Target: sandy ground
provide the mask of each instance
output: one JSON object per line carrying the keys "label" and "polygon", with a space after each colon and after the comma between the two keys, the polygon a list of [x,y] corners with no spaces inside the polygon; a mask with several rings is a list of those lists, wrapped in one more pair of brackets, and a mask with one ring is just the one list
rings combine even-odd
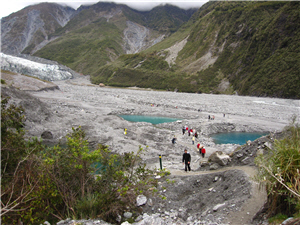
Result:
{"label": "sandy ground", "polygon": [[[98,143],[107,144],[112,151],[120,153],[131,151],[136,152],[141,145],[146,151],[142,157],[150,168],[159,168],[159,155],[162,155],[163,167],[171,171],[172,175],[178,177],[186,175],[183,171],[182,159],[183,149],[188,149],[192,156],[192,171],[188,176],[203,176],[209,172],[196,171],[201,160],[196,148],[196,144],[192,145],[191,137],[182,134],[181,128],[186,125],[196,130],[199,134],[198,142],[205,146],[207,151],[206,158],[212,153],[217,150],[229,153],[235,150],[238,145],[216,145],[209,135],[214,133],[231,131],[266,132],[280,131],[291,122],[291,118],[296,115],[299,123],[300,107],[300,101],[287,99],[203,94],[180,93],[161,91],[144,90],[137,88],[130,88],[124,89],[98,86],[90,84],[88,77],[81,77],[71,80],[54,82],[60,89],[44,91],[30,91],[29,93],[41,100],[36,102],[31,100],[27,107],[34,107],[26,122],[26,128],[30,136],[40,137],[44,131],[50,131],[53,135],[53,139],[45,140],[50,143],[55,143],[71,132],[71,128],[81,126],[86,132],[89,141],[93,148]],[[258,184],[250,180],[251,185],[249,199],[239,201],[240,207],[232,212],[228,212],[224,222],[232,224],[250,224],[251,219],[263,204],[266,198],[266,194],[258,189]],[[177,122],[154,125],[147,123],[139,123],[129,122],[119,117],[120,114],[131,114],[161,116],[179,118]],[[249,178],[255,175],[256,167],[235,167],[223,169],[225,171],[235,169],[239,170]],[[177,142],[174,146],[170,141],[176,135]],[[208,120],[208,115],[215,116],[215,120]],[[124,128],[129,132],[124,136]]]}

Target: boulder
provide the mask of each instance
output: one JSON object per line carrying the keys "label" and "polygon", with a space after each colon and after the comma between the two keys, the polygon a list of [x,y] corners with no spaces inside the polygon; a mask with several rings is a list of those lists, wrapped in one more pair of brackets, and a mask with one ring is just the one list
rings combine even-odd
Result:
{"label": "boulder", "polygon": [[213,163],[217,163],[221,166],[223,166],[227,165],[230,161],[231,160],[229,155],[226,154],[221,151],[217,151],[213,153],[209,156],[208,161]]}
{"label": "boulder", "polygon": [[138,195],[136,199],[137,205],[138,206],[145,205],[147,203],[147,199],[146,196],[142,195]]}
{"label": "boulder", "polygon": [[223,203],[221,204],[217,204],[217,205],[213,207],[213,210],[214,212],[219,211],[217,210],[225,206],[226,204],[227,203]]}
{"label": "boulder", "polygon": [[53,134],[49,131],[44,131],[41,135],[42,138],[45,139],[53,139]]}
{"label": "boulder", "polygon": [[214,164],[210,165],[209,169],[212,170],[217,170],[219,168],[219,164],[217,163],[212,163]]}
{"label": "boulder", "polygon": [[125,212],[123,216],[127,219],[131,218],[133,214],[130,212]]}

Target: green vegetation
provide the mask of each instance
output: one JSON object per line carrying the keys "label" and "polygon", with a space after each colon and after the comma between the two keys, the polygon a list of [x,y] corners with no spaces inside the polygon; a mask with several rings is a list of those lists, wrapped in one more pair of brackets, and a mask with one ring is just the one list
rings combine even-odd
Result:
{"label": "green vegetation", "polygon": [[[114,14],[118,7],[116,4],[99,2],[91,7],[86,7],[81,11],[65,26],[56,30],[48,37],[58,37],[53,41],[34,54],[43,58],[54,60],[71,68],[81,73],[88,74],[96,74],[100,67],[117,59],[120,55],[124,54],[124,50],[122,46],[124,45],[123,36],[124,29],[127,28],[126,21],[131,21],[145,26],[154,29],[151,33],[153,38],[163,33],[167,35],[177,30],[182,24],[188,20],[194,11],[192,10],[187,11],[176,7],[167,5],[158,7],[148,12],[140,12],[133,10],[122,4],[122,12],[108,19],[100,15]],[[30,52],[35,45],[33,44],[25,48],[24,53]]]}
{"label": "green vegetation", "polygon": [[[140,209],[136,206],[136,196],[142,193],[147,196],[156,193],[150,190],[157,186],[157,180],[153,179],[154,171],[146,169],[139,156],[146,150],[140,147],[137,153],[113,154],[106,146],[100,145],[95,149],[89,149],[85,133],[80,127],[74,128],[72,133],[67,135],[67,143],[65,147],[59,145],[52,147],[43,146],[38,138],[25,139],[25,132],[23,128],[24,118],[24,109],[8,104],[8,98],[2,98],[1,105],[1,207],[1,224],[17,224],[21,222],[25,224],[40,224],[46,221],[53,223],[70,217],[75,219],[100,218],[106,221],[115,223],[118,216],[129,210],[136,216],[140,213]],[[161,171],[160,175],[165,177],[169,174],[165,171]]]}
{"label": "green vegetation", "polygon": [[[210,2],[203,6],[191,18],[189,22],[181,26],[179,30],[164,40],[141,53],[128,56],[121,56],[115,61],[102,67],[95,73],[91,74],[93,83],[103,82],[107,85],[120,86],[135,86],[169,90],[177,90],[185,92],[223,93],[232,94],[235,90],[241,95],[271,96],[291,98],[300,98],[298,88],[300,84],[299,75],[300,54],[299,43],[299,10],[300,4],[293,2]],[[175,65],[161,67],[151,64],[163,65],[157,61],[155,63],[153,59],[156,54],[162,62],[168,53],[163,50],[182,40],[188,36],[188,42],[179,53]],[[202,67],[201,58],[214,60],[209,66]],[[229,86],[222,89],[219,85],[225,82],[230,82]]]}
{"label": "green vegetation", "polygon": [[[300,217],[300,150],[300,129],[299,125],[293,122],[291,125],[284,130],[284,138],[280,140],[275,140],[274,146],[272,149],[268,149],[268,154],[258,156],[256,159],[256,163],[259,168],[259,173],[257,177],[257,180],[264,184],[268,193],[268,200],[269,216],[273,216],[277,214],[282,214],[288,217],[293,216]],[[278,215],[273,219],[278,219]]]}
{"label": "green vegetation", "polygon": [[[123,87],[134,86],[148,88],[186,92],[232,94],[236,91],[239,95],[248,95],[290,98],[300,98],[299,88],[300,84],[299,72],[300,58],[300,22],[300,2],[216,2],[207,2],[197,11],[186,11],[170,5],[156,7],[148,12],[138,12],[123,5],[122,10],[123,14],[107,19],[99,16],[100,13],[110,13],[116,9],[117,5],[112,3],[98,3],[92,7],[84,7],[65,27],[57,29],[50,37],[60,37],[37,52],[37,56],[57,61],[81,73],[91,75],[92,82],[96,84],[103,83],[107,85]],[[138,54],[130,55],[124,55],[124,47],[123,33],[128,20],[152,29],[152,38],[164,34],[164,40]],[[169,55],[166,49],[181,41],[187,38],[187,43],[179,53],[174,64],[168,66],[164,59]],[[39,39],[43,38],[39,33]],[[29,46],[28,51],[33,47]]]}

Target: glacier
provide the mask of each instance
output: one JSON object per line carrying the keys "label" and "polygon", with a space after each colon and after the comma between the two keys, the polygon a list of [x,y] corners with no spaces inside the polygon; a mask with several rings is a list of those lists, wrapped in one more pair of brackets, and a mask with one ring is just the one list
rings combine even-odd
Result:
{"label": "glacier", "polygon": [[30,76],[36,77],[43,80],[50,81],[55,81],[71,79],[73,78],[73,74],[69,71],[68,71],[62,66],[50,64],[45,64],[36,62],[26,59],[14,56],[4,54],[4,53],[0,52],[0,55],[1,69]]}

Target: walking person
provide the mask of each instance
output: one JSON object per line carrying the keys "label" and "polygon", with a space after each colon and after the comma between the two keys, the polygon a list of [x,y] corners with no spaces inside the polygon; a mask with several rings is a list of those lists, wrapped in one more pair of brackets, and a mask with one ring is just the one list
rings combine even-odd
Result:
{"label": "walking person", "polygon": [[186,128],[184,126],[182,129],[183,136],[185,134]]}
{"label": "walking person", "polygon": [[190,165],[191,157],[190,153],[186,151],[188,150],[186,148],[184,151],[183,157],[182,161],[184,165],[185,163],[185,170],[187,173],[187,168],[190,172],[191,170]]}
{"label": "walking person", "polygon": [[201,156],[200,144],[199,141],[197,144],[197,148]]}
{"label": "walking person", "polygon": [[203,148],[202,146],[201,151],[202,156],[204,159],[206,151],[204,147]]}
{"label": "walking person", "polygon": [[194,146],[195,139],[194,135],[192,138],[192,143]]}
{"label": "walking person", "polygon": [[172,144],[175,144],[177,139],[175,135],[172,140]]}

